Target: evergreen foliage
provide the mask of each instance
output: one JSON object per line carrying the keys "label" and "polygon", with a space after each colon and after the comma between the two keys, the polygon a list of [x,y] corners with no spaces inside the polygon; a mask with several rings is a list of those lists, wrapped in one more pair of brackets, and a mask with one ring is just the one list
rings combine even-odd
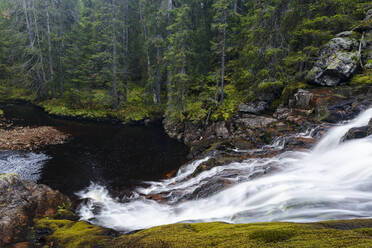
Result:
{"label": "evergreen foliage", "polygon": [[[2,0],[0,5],[0,85],[4,88],[24,89],[24,94],[31,96],[58,114],[63,107],[68,115],[74,109],[88,109],[104,115],[116,115],[126,120],[150,117],[153,110],[164,112],[167,118],[200,122],[230,118],[240,103],[263,98],[271,103],[275,103],[291,88],[303,81],[306,74],[312,66],[321,47],[338,32],[349,30],[360,23],[371,4],[370,0],[312,0],[308,1],[286,0],[138,0]],[[267,89],[274,92],[266,94]],[[354,82],[360,81],[355,77]]]}

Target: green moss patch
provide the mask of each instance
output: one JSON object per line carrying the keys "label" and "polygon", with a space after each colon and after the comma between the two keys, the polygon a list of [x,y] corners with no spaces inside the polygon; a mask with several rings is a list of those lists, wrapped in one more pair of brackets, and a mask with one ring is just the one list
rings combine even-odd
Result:
{"label": "green moss patch", "polygon": [[[348,247],[372,247],[372,238],[368,235],[372,232],[369,229],[342,230],[321,226],[325,223],[311,224],[277,223],[249,224],[233,225],[222,223],[204,223],[200,224],[177,224],[152,228],[128,236],[124,235],[114,240],[115,247],[173,247],[177,248],[196,247],[226,247],[269,248],[290,247],[313,248],[317,247],[321,248]],[[125,244],[131,244],[134,246],[125,246]]]}
{"label": "green moss patch", "polygon": [[76,222],[68,220],[57,220],[45,218],[40,220],[35,221],[35,229],[49,229],[53,233],[46,238],[47,243],[54,243],[58,247],[68,248],[89,247],[106,247],[110,240],[109,231],[106,229],[96,226],[94,226],[82,221]]}
{"label": "green moss patch", "polygon": [[368,85],[372,85],[372,70],[370,69],[371,70],[366,70],[364,73],[355,75],[351,80],[350,84],[353,86],[359,86]]}
{"label": "green moss patch", "polygon": [[362,220],[332,221],[308,224],[290,223],[282,223],[240,224],[235,225],[224,223],[220,223],[177,224],[155,227],[132,234],[115,237],[110,230],[91,225],[85,222],[77,222],[66,220],[55,220],[47,219],[36,220],[36,229],[47,229],[51,231],[49,236],[46,237],[47,243],[54,243],[55,247],[74,248],[86,247],[143,248],[197,248],[201,247],[206,248],[237,248],[241,247],[248,248],[325,248],[332,248],[336,247],[341,248],[353,248],[372,247],[372,230],[371,226],[372,220]]}

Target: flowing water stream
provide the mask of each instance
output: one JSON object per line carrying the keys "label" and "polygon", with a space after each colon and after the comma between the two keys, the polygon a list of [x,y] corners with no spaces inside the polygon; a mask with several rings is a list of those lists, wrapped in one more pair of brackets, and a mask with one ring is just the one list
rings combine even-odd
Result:
{"label": "flowing water stream", "polygon": [[[309,222],[334,219],[363,218],[372,216],[372,137],[342,142],[342,138],[350,128],[363,126],[367,125],[372,116],[372,109],[369,109],[351,121],[332,128],[318,143],[313,149],[305,151],[285,151],[271,158],[252,158],[239,163],[233,163],[213,168],[191,177],[198,166],[209,159],[208,157],[193,162],[182,167],[174,178],[161,181],[153,181],[147,182],[145,187],[137,187],[131,196],[120,199],[111,197],[108,188],[94,182],[86,189],[77,194],[81,199],[85,199],[85,203],[80,206],[79,213],[82,219],[103,226],[122,231],[131,231],[159,225],[181,222],[193,222],[222,221],[232,223],[243,223],[277,221]],[[200,192],[211,183],[224,181],[227,186],[204,198],[194,192]],[[282,149],[283,143],[278,139],[270,148]],[[162,195],[162,200],[154,200],[150,198],[154,195]],[[302,136],[309,136],[313,132],[308,132]]]}

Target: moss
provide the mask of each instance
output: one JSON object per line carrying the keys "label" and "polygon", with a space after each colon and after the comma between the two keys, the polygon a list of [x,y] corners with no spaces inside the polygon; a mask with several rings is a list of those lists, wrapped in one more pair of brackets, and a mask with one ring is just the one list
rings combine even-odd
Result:
{"label": "moss", "polygon": [[45,238],[47,242],[52,242],[58,247],[70,248],[75,247],[93,247],[140,248],[172,248],[223,247],[270,248],[278,248],[282,247],[291,248],[313,248],[317,247],[322,248],[347,247],[353,248],[372,247],[372,220],[362,220],[332,221],[308,224],[288,223],[281,223],[239,224],[235,225],[224,223],[177,224],[155,227],[132,234],[115,237],[106,229],[91,225],[84,222],[75,222],[67,220],[63,220],[42,219],[36,221],[36,229],[47,229],[51,230],[51,234]]}
{"label": "moss", "polygon": [[91,225],[85,222],[79,221],[80,222],[75,222],[68,220],[59,220],[44,218],[45,219],[35,220],[35,229],[47,229],[51,230],[52,234],[47,237],[46,240],[49,243],[53,243],[57,245],[56,247],[72,248],[105,247],[109,244],[110,238],[108,234],[108,230],[100,227]]}
{"label": "moss", "polygon": [[3,116],[4,114],[3,110],[1,108],[0,110],[0,116]]}
{"label": "moss", "polygon": [[249,236],[249,238],[254,239],[261,240],[267,243],[285,241],[291,238],[296,235],[295,231],[293,230],[281,230],[274,229],[270,230],[259,230],[252,232]]}
{"label": "moss", "polygon": [[372,69],[368,69],[370,70],[366,70],[364,73],[355,75],[351,80],[350,84],[353,86],[371,85],[372,85]]}
{"label": "moss", "polygon": [[0,174],[0,180],[10,177],[19,177],[18,174],[14,173],[8,173],[6,174]]}
{"label": "moss", "polygon": [[[372,247],[372,240],[369,236],[369,229],[341,230],[333,228],[327,228],[322,225],[325,223],[309,224],[281,223],[247,224],[233,225],[223,223],[203,223],[201,224],[177,224],[152,228],[147,230],[141,231],[135,234],[122,236],[114,240],[114,247],[172,247],[178,248],[189,247],[239,247],[262,248],[296,247],[309,248],[317,247],[321,248],[346,247]],[[156,245],[153,244],[156,240]],[[126,245],[131,243],[131,246]]]}
{"label": "moss", "polygon": [[283,82],[279,81],[274,81],[276,82],[262,82],[258,85],[258,89],[262,91],[270,90],[275,89],[280,89],[284,88],[284,86]]}
{"label": "moss", "polygon": [[372,228],[358,228],[360,229],[355,229],[354,231],[361,234],[368,236],[371,236],[372,238]]}
{"label": "moss", "polygon": [[57,219],[73,220],[77,220],[78,218],[71,210],[63,209],[58,209],[56,213],[53,217],[53,218],[59,220]]}

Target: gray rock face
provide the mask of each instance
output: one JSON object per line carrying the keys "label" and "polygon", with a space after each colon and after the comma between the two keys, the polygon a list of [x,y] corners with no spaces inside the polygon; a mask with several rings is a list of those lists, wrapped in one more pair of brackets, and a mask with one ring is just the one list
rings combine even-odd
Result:
{"label": "gray rock face", "polygon": [[291,101],[290,102],[290,107],[304,109],[311,109],[312,106],[311,106],[313,99],[313,94],[307,90],[299,89],[297,93],[294,95],[294,99]]}
{"label": "gray rock face", "polygon": [[226,123],[224,122],[220,122],[216,123],[216,125],[215,130],[217,137],[226,139],[227,138],[229,137],[229,132],[227,128],[226,127]]}
{"label": "gray rock face", "polygon": [[261,102],[256,102],[244,104],[241,104],[239,107],[239,112],[244,113],[256,114],[260,114],[264,112],[268,109],[268,103],[264,101],[259,101]]}
{"label": "gray rock face", "polygon": [[237,119],[237,123],[243,124],[245,127],[250,128],[263,128],[269,126],[269,125],[274,123],[277,122],[277,119],[272,118],[263,116],[249,115],[245,115],[245,117],[238,120]]}
{"label": "gray rock face", "polygon": [[58,206],[70,200],[66,197],[57,191],[55,191],[44,185],[37,185],[37,184],[20,180],[19,176],[15,174],[2,174],[0,177],[0,247],[3,247],[11,243],[22,235],[22,233],[27,226],[31,222],[33,218],[48,215],[54,214]]}
{"label": "gray rock face", "polygon": [[359,42],[355,39],[350,36],[354,33],[352,32],[344,32],[339,34],[336,38],[332,39],[321,51],[320,57],[317,61],[312,69],[307,76],[307,80],[313,83],[323,86],[335,86],[340,84],[348,80],[357,70],[359,66],[358,51]]}
{"label": "gray rock face", "polygon": [[372,18],[372,9],[369,9],[367,12],[365,20],[371,20]]}
{"label": "gray rock face", "polygon": [[368,125],[369,126],[358,127],[350,129],[341,140],[342,142],[355,139],[359,139],[364,138],[368,136],[372,135],[372,119],[371,119]]}

